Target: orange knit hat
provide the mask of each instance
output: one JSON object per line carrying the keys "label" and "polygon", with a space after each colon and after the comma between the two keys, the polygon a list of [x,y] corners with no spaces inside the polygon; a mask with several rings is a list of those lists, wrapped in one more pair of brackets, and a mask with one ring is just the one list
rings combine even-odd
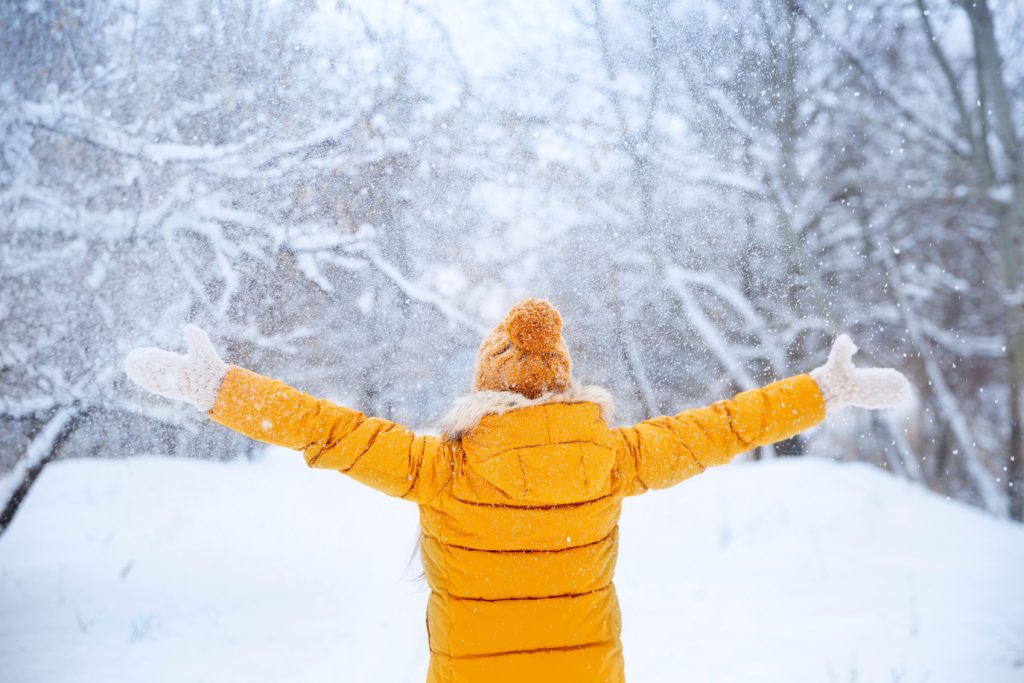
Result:
{"label": "orange knit hat", "polygon": [[556,309],[546,300],[531,298],[517,303],[506,317],[482,343],[478,354],[474,386],[476,390],[514,391],[532,399],[548,392],[567,390],[571,383],[571,362],[567,346],[561,336],[562,321]]}

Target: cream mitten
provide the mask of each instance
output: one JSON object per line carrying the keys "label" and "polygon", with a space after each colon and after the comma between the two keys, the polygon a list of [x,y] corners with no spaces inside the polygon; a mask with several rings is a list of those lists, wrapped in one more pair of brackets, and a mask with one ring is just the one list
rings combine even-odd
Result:
{"label": "cream mitten", "polygon": [[213,408],[222,381],[228,370],[228,365],[221,360],[204,330],[194,325],[188,325],[183,329],[188,352],[183,355],[152,347],[134,349],[125,357],[124,370],[132,381],[151,392],[169,398],[185,401],[206,412]]}
{"label": "cream mitten", "polygon": [[860,369],[853,366],[852,357],[857,351],[857,347],[847,335],[843,334],[836,339],[825,364],[809,373],[821,390],[829,409],[852,406],[870,409],[880,409],[893,408],[910,399],[911,395],[911,384],[904,375],[892,368],[880,368]]}

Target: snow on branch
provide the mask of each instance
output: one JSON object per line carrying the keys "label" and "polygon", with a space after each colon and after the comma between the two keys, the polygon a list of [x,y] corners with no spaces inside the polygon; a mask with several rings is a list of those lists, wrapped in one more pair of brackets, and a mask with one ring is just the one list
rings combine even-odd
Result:
{"label": "snow on branch", "polygon": [[684,305],[688,318],[704,340],[707,347],[712,352],[729,374],[744,390],[756,388],[757,383],[747,370],[744,364],[732,351],[729,343],[707,316],[700,305],[694,298],[688,287],[686,282],[676,278],[670,278],[669,283]]}
{"label": "snow on branch", "polygon": [[253,144],[253,138],[240,143],[217,145],[190,145],[174,143],[154,143],[128,134],[118,129],[105,119],[89,115],[81,103],[70,104],[56,101],[48,103],[26,102],[21,103],[18,119],[22,124],[40,128],[55,134],[68,136],[128,157],[157,164],[172,163],[190,163],[219,160],[238,155]]}
{"label": "snow on branch", "polygon": [[352,269],[359,265],[368,263],[412,300],[431,305],[452,321],[458,322],[482,336],[488,333],[488,327],[463,311],[447,298],[432,288],[412,280],[402,273],[400,269],[384,257],[374,239],[376,232],[369,226],[362,226],[355,234],[347,234],[326,230],[316,225],[305,225],[298,229],[293,229],[288,236],[288,245],[297,252],[298,265],[305,276],[328,293],[334,292],[334,287],[319,268],[319,262],[324,261]]}
{"label": "snow on branch", "polygon": [[703,287],[711,291],[741,316],[744,322],[744,327],[754,333],[760,339],[759,356],[766,356],[771,364],[773,372],[780,375],[786,371],[786,364],[783,348],[763,317],[758,313],[745,295],[734,287],[724,282],[717,276],[711,273],[687,270],[671,265],[666,272],[667,278],[676,286],[677,292],[685,291],[688,297],[687,284]]}
{"label": "snow on branch", "polygon": [[490,331],[488,327],[464,312],[439,293],[419,283],[414,282],[405,277],[398,268],[384,259],[375,247],[370,247],[363,252],[377,270],[386,277],[411,299],[432,305],[445,315],[449,320],[458,321],[481,336],[485,336]]}

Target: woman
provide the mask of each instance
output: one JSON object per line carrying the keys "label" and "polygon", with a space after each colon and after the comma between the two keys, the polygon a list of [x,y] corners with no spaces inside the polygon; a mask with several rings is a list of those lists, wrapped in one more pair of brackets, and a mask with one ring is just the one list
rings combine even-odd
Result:
{"label": "woman", "polygon": [[617,525],[622,498],[673,485],[752,448],[786,439],[821,422],[829,411],[848,405],[874,409],[893,406],[909,396],[909,382],[893,369],[855,369],[850,359],[857,349],[847,337],[839,336],[825,366],[712,405],[618,429],[609,427],[613,402],[606,390],[575,384],[558,312],[546,301],[531,298],[517,304],[480,346],[472,393],[456,402],[443,423],[440,436],[416,435],[396,424],[318,399],[269,378],[223,363],[200,328],[186,327],[188,353],[183,356],[152,348],[136,349],[125,359],[130,379],[156,394],[192,403],[219,423],[261,441],[304,451],[309,466],[338,470],[387,494],[420,504],[423,560],[430,589],[427,619],[430,652],[429,683],[581,681],[619,682],[624,680],[619,609],[612,581],[618,544]]}

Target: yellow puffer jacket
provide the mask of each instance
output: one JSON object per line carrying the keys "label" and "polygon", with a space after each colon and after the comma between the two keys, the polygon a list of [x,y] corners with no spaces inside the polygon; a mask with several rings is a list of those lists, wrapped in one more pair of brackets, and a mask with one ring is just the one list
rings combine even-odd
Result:
{"label": "yellow puffer jacket", "polygon": [[429,683],[624,682],[619,610],[612,580],[616,561],[618,520],[622,498],[674,484],[749,449],[789,437],[820,422],[826,413],[821,391],[808,375],[797,376],[704,408],[652,419],[628,428],[609,429],[602,412],[601,393],[576,390],[532,402],[497,392],[481,392],[480,402],[464,407],[462,419],[441,437],[416,435],[396,424],[320,400],[271,379],[232,367],[221,387],[211,418],[252,438],[304,451],[308,465],[341,471],[373,488],[420,504],[423,558],[430,590],[427,619],[430,653]]}

